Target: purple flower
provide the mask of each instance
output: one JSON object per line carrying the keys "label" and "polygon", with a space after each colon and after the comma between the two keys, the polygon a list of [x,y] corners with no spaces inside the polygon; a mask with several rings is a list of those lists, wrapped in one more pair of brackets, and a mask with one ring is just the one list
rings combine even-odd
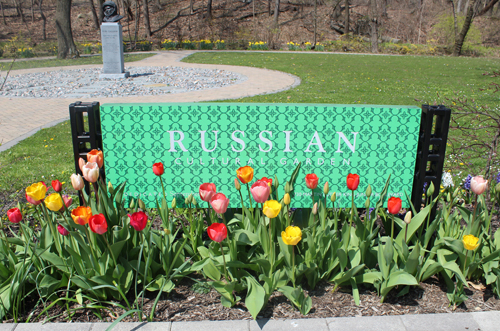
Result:
{"label": "purple flower", "polygon": [[497,184],[500,183],[500,171],[497,175],[496,180]]}
{"label": "purple flower", "polygon": [[471,181],[472,177],[469,173],[467,177],[467,179],[466,177],[463,187],[464,185],[464,189],[469,190],[470,190],[471,186]]}
{"label": "purple flower", "polygon": [[426,181],[423,186],[423,193],[426,193],[426,189],[428,185],[428,184]]}

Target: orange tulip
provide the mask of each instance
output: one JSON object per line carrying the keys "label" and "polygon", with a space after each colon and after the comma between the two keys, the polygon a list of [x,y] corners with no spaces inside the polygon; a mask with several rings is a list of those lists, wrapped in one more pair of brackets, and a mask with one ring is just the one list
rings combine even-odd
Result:
{"label": "orange tulip", "polygon": [[87,153],[87,161],[89,162],[93,162],[97,163],[99,168],[102,168],[104,160],[103,159],[103,152],[95,149]]}
{"label": "orange tulip", "polygon": [[89,221],[90,217],[92,216],[92,212],[90,207],[85,207],[81,206],[72,210],[71,215],[72,218],[76,224],[82,225],[86,225]]}
{"label": "orange tulip", "polygon": [[253,180],[254,170],[252,167],[248,166],[245,166],[238,169],[237,170],[237,176],[240,181],[244,184],[246,184]]}

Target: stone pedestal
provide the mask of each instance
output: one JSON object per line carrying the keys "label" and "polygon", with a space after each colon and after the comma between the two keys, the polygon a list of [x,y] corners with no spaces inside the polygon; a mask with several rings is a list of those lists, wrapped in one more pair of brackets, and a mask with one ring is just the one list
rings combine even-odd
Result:
{"label": "stone pedestal", "polygon": [[130,76],[130,72],[125,72],[124,67],[123,39],[122,34],[122,27],[120,23],[116,22],[103,22],[101,26],[102,55],[103,59],[103,68],[102,72],[99,76],[99,78],[112,78],[110,79],[126,78]]}

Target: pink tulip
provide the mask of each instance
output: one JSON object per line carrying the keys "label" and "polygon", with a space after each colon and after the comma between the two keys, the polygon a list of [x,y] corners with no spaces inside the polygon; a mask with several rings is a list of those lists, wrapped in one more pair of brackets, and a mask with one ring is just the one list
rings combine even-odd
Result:
{"label": "pink tulip", "polygon": [[216,188],[215,184],[211,183],[202,183],[199,188],[200,199],[206,202],[210,202],[211,198],[216,194]]}
{"label": "pink tulip", "polygon": [[220,214],[224,214],[226,211],[228,207],[229,203],[229,199],[222,193],[217,193],[211,198],[210,203],[215,212]]}
{"label": "pink tulip", "polygon": [[78,191],[82,190],[85,184],[84,183],[82,176],[79,174],[72,174],[70,178],[71,180],[72,185],[75,190]]}
{"label": "pink tulip", "polygon": [[484,176],[474,176],[476,177],[472,177],[470,184],[472,192],[478,195],[482,194],[487,188],[488,183],[489,182],[482,177]]}
{"label": "pink tulip", "polygon": [[83,168],[82,167],[83,176],[87,181],[93,183],[97,182],[99,175],[99,168],[97,163],[93,162],[87,162]]}
{"label": "pink tulip", "polygon": [[[64,204],[65,204],[66,208],[70,208],[69,207],[72,203],[73,202],[72,198],[68,195],[64,195],[62,196],[63,200]],[[64,211],[64,205],[59,211],[61,212]]]}
{"label": "pink tulip", "polygon": [[83,158],[80,157],[79,160],[79,167],[82,172],[83,172],[83,167],[85,166],[86,162]]}
{"label": "pink tulip", "polygon": [[252,185],[250,190],[254,200],[258,203],[264,203],[269,198],[270,192],[270,187],[266,181],[260,180],[259,180]]}
{"label": "pink tulip", "polygon": [[26,199],[30,204],[34,205],[38,205],[42,203],[42,200],[35,200],[27,195],[28,194],[25,194],[26,198]]}

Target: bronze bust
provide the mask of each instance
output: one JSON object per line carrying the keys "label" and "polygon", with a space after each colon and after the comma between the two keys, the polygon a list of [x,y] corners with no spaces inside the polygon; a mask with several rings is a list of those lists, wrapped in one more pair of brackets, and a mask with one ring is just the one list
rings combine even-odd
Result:
{"label": "bronze bust", "polygon": [[103,9],[104,15],[103,22],[117,22],[123,18],[124,17],[120,15],[119,16],[117,7],[115,3],[111,1],[105,1],[103,5]]}

